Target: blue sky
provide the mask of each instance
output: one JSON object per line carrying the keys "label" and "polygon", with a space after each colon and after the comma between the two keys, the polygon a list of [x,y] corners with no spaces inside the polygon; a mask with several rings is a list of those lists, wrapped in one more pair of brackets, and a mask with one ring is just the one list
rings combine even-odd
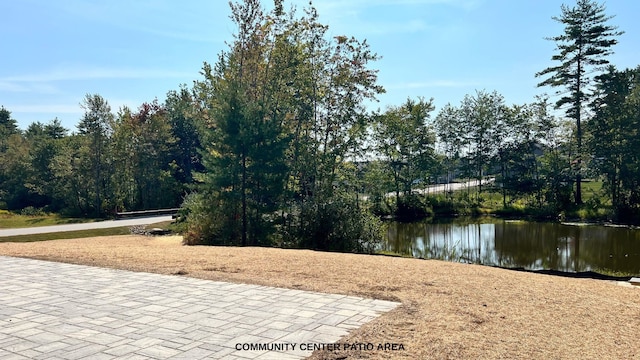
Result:
{"label": "blue sky", "polygon": [[[33,121],[47,122],[56,117],[69,129],[74,130],[83,112],[79,105],[86,93],[98,93],[108,100],[114,112],[123,105],[135,108],[146,101],[164,100],[166,93],[199,78],[203,61],[214,63],[220,51],[226,49],[225,41],[231,41],[234,28],[229,18],[228,2],[221,0],[111,0],[107,1],[89,0],[1,0],[0,6],[3,22],[0,32],[0,104],[9,110],[24,130]],[[536,87],[535,73],[551,65],[555,45],[543,37],[559,35],[563,27],[550,18],[560,15],[561,0],[315,0],[322,22],[329,25],[331,35],[348,35],[367,40],[373,51],[383,57],[371,66],[379,70],[379,82],[387,91],[373,108],[401,104],[408,97],[435,98],[436,112],[447,103],[458,104],[465,94],[473,94],[476,90],[499,91],[509,104],[531,102],[535,95],[554,90]],[[640,10],[640,0],[610,0],[606,2],[607,14],[616,16],[609,22],[627,33],[620,37],[610,62],[620,68],[640,66],[640,26],[636,20]],[[286,4],[305,5],[307,0],[288,0]],[[564,0],[566,4],[573,5],[573,0]]]}

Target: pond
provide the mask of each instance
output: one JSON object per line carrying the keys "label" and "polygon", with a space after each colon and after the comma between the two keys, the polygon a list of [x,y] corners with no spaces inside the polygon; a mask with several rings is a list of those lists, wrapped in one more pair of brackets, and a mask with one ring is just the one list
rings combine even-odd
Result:
{"label": "pond", "polygon": [[640,272],[640,231],[626,228],[589,225],[569,225],[554,223],[541,223],[492,219],[483,221],[462,221],[406,223],[393,222],[389,223],[386,242],[383,246],[383,250],[419,258],[443,260],[531,270],[554,270],[568,272],[579,272],[590,271],[621,276],[637,276]]}

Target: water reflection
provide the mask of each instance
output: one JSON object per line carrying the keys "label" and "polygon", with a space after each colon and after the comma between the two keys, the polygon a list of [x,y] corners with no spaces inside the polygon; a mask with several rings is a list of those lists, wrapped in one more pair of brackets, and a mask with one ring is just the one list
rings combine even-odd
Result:
{"label": "water reflection", "polygon": [[388,235],[384,250],[391,251],[419,258],[434,259],[508,267],[520,267],[532,270],[548,269],[573,272],[594,271],[610,274],[631,275],[640,275],[640,230],[599,226],[574,226],[551,223],[539,223],[495,221],[488,223],[477,222],[423,223],[389,223]]}

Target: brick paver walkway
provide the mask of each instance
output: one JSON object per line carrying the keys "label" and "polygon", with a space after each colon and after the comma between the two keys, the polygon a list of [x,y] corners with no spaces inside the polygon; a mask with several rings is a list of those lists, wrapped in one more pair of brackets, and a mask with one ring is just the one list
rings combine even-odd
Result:
{"label": "brick paver walkway", "polygon": [[[353,297],[251,285],[217,282],[184,277],[135,272],[0,256],[0,359],[196,359],[299,359],[311,354],[309,347],[333,343],[353,329],[396,307],[399,303]],[[276,348],[272,350],[254,350],[265,346]]]}

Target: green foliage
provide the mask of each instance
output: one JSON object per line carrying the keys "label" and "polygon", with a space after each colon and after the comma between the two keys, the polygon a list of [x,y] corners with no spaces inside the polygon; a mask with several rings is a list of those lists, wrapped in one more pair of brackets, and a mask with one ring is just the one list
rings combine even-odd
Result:
{"label": "green foliage", "polygon": [[215,197],[209,196],[199,193],[194,193],[187,196],[178,215],[179,220],[185,223],[186,232],[183,235],[183,242],[187,245],[239,245],[232,240],[237,238],[240,230],[237,222],[232,221],[232,214],[234,210],[223,206],[222,201]]}
{"label": "green foliage", "polygon": [[[279,0],[272,11],[263,10],[260,0],[245,0],[231,3],[232,18],[239,30],[214,66],[204,63],[201,80],[168,93],[165,103],[145,103],[135,110],[124,107],[114,117],[107,101],[97,94],[85,96],[77,133],[69,135],[57,119],[45,124],[34,122],[22,133],[8,110],[0,106],[0,207],[33,214],[39,209],[77,216],[107,216],[115,210],[136,210],[177,206],[184,199],[180,222],[187,244],[268,245],[369,252],[379,239],[380,224],[371,217],[393,215],[408,219],[439,215],[496,213],[501,215],[546,218],[558,216],[636,222],[640,220],[640,104],[640,68],[621,71],[609,66],[592,84],[621,32],[608,25],[603,6],[592,0],[578,0],[575,7],[562,6],[562,16],[553,19],[566,26],[562,35],[551,38],[558,46],[554,65],[536,74],[545,78],[539,85],[560,88],[556,107],[565,107],[571,123],[559,122],[551,113],[549,99],[540,97],[530,104],[507,106],[499,93],[481,91],[465,96],[458,106],[445,105],[432,123],[433,102],[420,97],[372,115],[365,106],[385,90],[377,84],[377,71],[368,67],[378,58],[365,41],[343,36],[332,37],[311,4],[300,13],[286,11]],[[430,183],[496,177],[495,186],[425,196],[419,191]],[[582,175],[605,180],[602,192],[582,194]],[[591,100],[592,119],[585,123],[584,105]]]}
{"label": "green foliage", "polygon": [[77,127],[82,144],[80,151],[87,155],[80,158],[84,163],[81,169],[85,172],[90,174],[84,179],[89,183],[88,196],[92,198],[91,209],[95,217],[100,217],[104,215],[106,209],[110,208],[108,191],[110,178],[111,160],[109,156],[109,140],[113,131],[114,116],[111,112],[111,108],[106,100],[98,94],[87,94],[81,105],[85,112]]}
{"label": "green foliage", "polygon": [[114,170],[111,179],[113,183],[113,201],[119,210],[134,210],[168,208],[179,206],[182,192],[179,184],[173,176],[175,172],[171,151],[176,139],[172,135],[167,110],[156,101],[141,105],[137,112],[133,113],[127,108],[121,109],[114,124],[114,131],[111,141],[111,151]]}
{"label": "green foliage", "polygon": [[627,222],[640,219],[640,165],[640,132],[640,68],[618,71],[612,65],[606,72],[597,78],[598,98],[594,101],[593,108],[595,115],[588,125],[593,136],[589,139],[588,144],[593,156],[593,164],[604,176],[605,181],[604,186],[610,197],[618,219]]}
{"label": "green foliage", "polygon": [[[216,92],[204,106],[215,122],[203,135],[208,145],[202,161],[209,170],[204,177],[204,193],[214,198],[225,211],[213,211],[212,216],[221,216],[229,231],[213,234],[217,237],[226,236],[223,242],[238,245],[267,245],[270,225],[265,216],[276,210],[284,190],[287,169],[283,155],[288,145],[288,137],[282,132],[283,115],[278,110],[268,87],[270,73],[259,72],[262,65],[268,66],[270,60],[257,50],[265,45],[257,33],[240,33],[239,37],[248,43],[236,43],[229,53],[222,54],[214,72],[205,71],[205,91],[209,91],[208,85]],[[258,3],[250,2],[245,5],[258,12],[243,20],[250,24],[238,24],[241,29],[246,25],[253,31],[258,31],[258,23],[264,21],[261,11],[257,10]],[[238,13],[242,8],[235,8],[234,17],[238,19],[250,15]],[[265,80],[257,82],[256,77],[262,80],[264,75]]]}
{"label": "green foliage", "polygon": [[432,125],[428,123],[430,113],[434,108],[432,100],[426,101],[421,98],[416,101],[409,99],[401,106],[388,108],[385,113],[378,116],[373,131],[373,136],[376,143],[376,151],[382,158],[383,169],[393,180],[397,200],[401,192],[406,195],[410,193],[417,182],[424,181],[431,175],[435,160],[434,150],[435,142],[435,134]]}
{"label": "green foliage", "polygon": [[457,191],[450,194],[439,194],[430,196],[426,198],[426,203],[433,211],[436,216],[452,216],[471,215],[477,211],[473,210],[477,208],[477,204],[473,201],[471,199],[468,192],[464,191]]}
{"label": "green foliage", "polygon": [[388,174],[385,170],[385,164],[377,160],[366,162],[361,163],[362,169],[361,177],[362,181],[362,189],[366,194],[370,207],[372,213],[380,217],[389,216],[395,212],[395,204],[391,204],[391,199],[387,194],[394,189],[393,179]]}
{"label": "green foliage", "polygon": [[[95,204],[95,167],[92,163],[92,156],[84,136],[76,134],[62,139],[60,143],[60,149],[52,159],[50,166],[53,176],[53,202],[59,206],[62,213],[68,216],[89,216],[96,213]],[[107,180],[103,178],[104,183],[99,186],[100,189],[107,189],[106,184]],[[108,175],[101,171],[101,178]]]}
{"label": "green foliage", "polygon": [[396,207],[388,202],[386,198],[382,198],[378,199],[372,199],[372,202],[370,206],[370,210],[372,214],[378,217],[382,218],[386,217],[390,217],[396,213]]}
{"label": "green foliage", "polygon": [[46,213],[40,208],[35,208],[31,206],[28,206],[20,210],[20,215],[27,216],[44,216]]}
{"label": "green foliage", "polygon": [[29,144],[20,133],[15,133],[2,140],[4,147],[4,151],[0,152],[0,198],[6,205],[9,210],[21,209],[23,203],[28,204],[30,191],[24,180],[29,178]]}
{"label": "green foliage", "polygon": [[317,23],[317,13],[311,6],[305,9],[305,15],[285,14],[280,6],[266,14],[257,0],[247,0],[231,4],[232,18],[238,27],[238,32],[228,50],[222,53],[214,68],[205,63],[202,72],[204,79],[195,83],[194,97],[202,115],[201,131],[204,147],[202,162],[207,171],[197,177],[201,184],[196,195],[187,203],[188,243],[208,243],[238,245],[262,245],[311,246],[328,250],[367,251],[372,235],[371,219],[353,202],[342,199],[348,192],[352,198],[360,190],[359,171],[347,162],[345,158],[358,156],[367,126],[371,121],[362,103],[382,90],[376,84],[375,72],[366,68],[367,63],[377,58],[364,42],[341,36],[326,40],[326,26]]}
{"label": "green foliage", "polygon": [[[436,119],[436,125],[438,136],[443,140],[447,159],[451,164],[459,162],[462,175],[468,178],[475,178],[479,183],[489,169],[492,159],[499,155],[502,146],[499,142],[509,138],[504,135],[511,122],[509,118],[512,114],[504,103],[504,98],[495,91],[490,93],[479,91],[474,96],[466,95],[459,107],[448,105],[442,109]],[[451,167],[447,165],[448,171],[447,178],[451,177]],[[477,197],[482,190],[482,186],[479,185]]]}
{"label": "green foliage", "polygon": [[29,146],[29,152],[30,164],[27,178],[23,180],[26,186],[29,190],[29,199],[23,202],[21,206],[47,207],[48,211],[60,211],[60,205],[54,201],[55,193],[54,174],[52,168],[53,159],[61,150],[62,139],[66,136],[67,130],[60,123],[59,119],[55,119],[46,124],[37,122],[30,125],[24,134]]}
{"label": "green foliage", "polygon": [[613,53],[611,47],[617,44],[616,36],[620,36],[624,32],[616,31],[617,27],[607,25],[607,21],[613,18],[605,15],[605,7],[594,0],[577,0],[576,7],[561,6],[562,16],[552,18],[565,26],[563,34],[548,39],[555,42],[559,53],[553,56],[552,60],[561,64],[547,68],[536,74],[536,76],[549,76],[537,86],[562,87],[556,94],[561,96],[556,103],[556,108],[567,107],[566,113],[568,117],[575,120],[576,124],[577,158],[576,186],[575,199],[576,204],[582,204],[581,182],[582,162],[583,150],[582,146],[583,134],[582,116],[584,111],[584,105],[593,97],[588,92],[589,83],[593,76],[594,71],[609,63],[607,57]]}
{"label": "green foliage", "polygon": [[429,204],[424,201],[421,196],[412,193],[400,196],[397,200],[397,207],[395,213],[396,218],[401,221],[413,221],[427,218],[433,216],[433,211],[429,205]]}
{"label": "green foliage", "polygon": [[383,240],[383,230],[381,221],[356,203],[353,198],[343,195],[333,197],[330,201],[306,203],[305,208],[300,210],[298,215],[290,215],[288,219],[289,226],[284,233],[284,243],[297,247],[331,251],[370,253],[374,253]]}
{"label": "green foliage", "polygon": [[201,136],[198,130],[197,119],[198,114],[195,105],[195,100],[193,96],[186,87],[182,87],[177,91],[171,91],[167,93],[167,98],[164,106],[168,114],[168,120],[171,126],[171,130],[172,136],[175,140],[175,144],[171,148],[171,157],[176,165],[174,177],[178,183],[184,185],[181,189],[182,196],[188,192],[188,186],[194,182],[193,173],[203,171],[201,150]]}
{"label": "green foliage", "polygon": [[6,140],[12,135],[20,133],[17,125],[17,121],[11,117],[11,112],[2,106],[0,106],[0,153],[6,152],[7,146]]}

